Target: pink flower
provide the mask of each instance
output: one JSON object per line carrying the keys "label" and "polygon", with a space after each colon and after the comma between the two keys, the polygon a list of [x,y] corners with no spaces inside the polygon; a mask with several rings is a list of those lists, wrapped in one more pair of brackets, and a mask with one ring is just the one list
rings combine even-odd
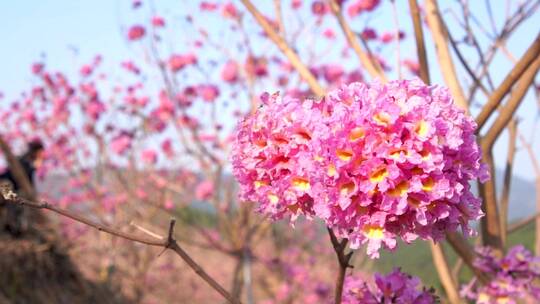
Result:
{"label": "pink flower", "polygon": [[347,276],[344,283],[342,301],[343,304],[368,304],[391,303],[404,303],[427,304],[438,303],[438,297],[434,294],[433,290],[429,290],[421,286],[421,282],[419,278],[411,276],[400,271],[400,269],[396,269],[387,275],[382,275],[378,273],[375,274],[375,284],[371,285],[359,278],[352,276]]}
{"label": "pink flower", "polygon": [[222,8],[222,15],[227,18],[238,18],[238,11],[235,6],[230,2],[228,2],[224,4]]}
{"label": "pink flower", "polygon": [[313,14],[318,16],[322,16],[329,12],[330,10],[328,6],[325,2],[316,0],[312,3],[311,10]]}
{"label": "pink flower", "polygon": [[245,67],[246,73],[252,77],[262,77],[267,75],[268,73],[267,62],[265,58],[261,57],[257,57],[249,56],[246,60]]}
{"label": "pink flower", "polygon": [[515,300],[531,298],[537,299],[540,295],[540,285],[538,281],[540,277],[540,257],[534,255],[520,244],[510,249],[505,257],[501,258],[497,257],[492,249],[487,247],[477,249],[478,254],[474,263],[476,267],[485,272],[493,275],[493,279],[486,285],[478,286],[475,279],[462,288],[461,294],[473,300],[480,304],[503,303],[522,303]]}
{"label": "pink flower", "polygon": [[144,27],[140,25],[133,25],[128,31],[128,39],[131,41],[135,41],[140,39],[144,37],[146,33],[146,31]]}
{"label": "pink flower", "polygon": [[155,150],[151,149],[145,149],[147,150],[143,150],[141,154],[141,158],[144,163],[151,165],[155,164],[157,161],[157,154]]}
{"label": "pink flower", "polygon": [[377,38],[377,35],[374,29],[370,28],[366,28],[362,31],[361,35],[363,39],[368,40],[372,40]]}
{"label": "pink flower", "polygon": [[137,75],[140,74],[140,69],[131,61],[125,61],[121,63],[121,66],[127,70],[128,71]]}
{"label": "pink flower", "polygon": [[171,56],[168,61],[169,68],[174,72],[177,72],[189,65],[193,65],[197,63],[197,58],[194,54],[190,53],[189,53],[185,55],[178,55],[176,54]]}
{"label": "pink flower", "polygon": [[90,65],[86,64],[82,66],[80,70],[80,74],[84,77],[85,77],[89,76],[92,72],[93,71],[93,67]]}
{"label": "pink flower", "polygon": [[212,3],[208,1],[202,1],[200,4],[200,9],[204,11],[215,11],[218,7],[219,6],[215,3]]}
{"label": "pink flower", "polygon": [[333,30],[329,28],[329,29],[324,30],[323,35],[325,37],[329,39],[335,39],[336,36],[334,31]]}
{"label": "pink flower", "polygon": [[231,83],[235,83],[238,79],[238,73],[239,73],[238,69],[238,65],[234,60],[230,60],[225,63],[225,64],[222,69],[221,74],[221,78],[226,82]]}
{"label": "pink flower", "polygon": [[347,10],[350,17],[353,17],[358,15],[363,12],[370,12],[374,10],[380,3],[380,0],[357,0],[349,6]]}
{"label": "pink flower", "polygon": [[209,84],[202,84],[197,87],[197,92],[199,96],[201,96],[203,100],[209,102],[213,102],[219,95],[219,90],[217,86]]}
{"label": "pink flower", "polygon": [[466,234],[472,234],[468,223],[481,217],[480,202],[471,192],[469,181],[485,177],[486,168],[480,162],[480,152],[474,133],[476,126],[473,119],[455,106],[447,89],[427,86],[419,80],[406,81],[393,81],[384,85],[376,82],[371,84],[353,83],[331,91],[320,101],[263,96],[263,107],[240,123],[232,153],[233,172],[240,184],[240,195],[243,200],[259,202],[259,210],[276,219],[289,215],[293,219],[300,214],[319,217],[340,236],[350,239],[352,249],[367,243],[370,257],[378,257],[380,247],[395,248],[398,237],[408,243],[417,238],[437,240],[444,238],[444,232],[462,228]]}
{"label": "pink flower", "polygon": [[36,75],[38,75],[42,73],[44,69],[44,64],[42,63],[35,63],[33,64],[32,65],[32,73]]}
{"label": "pink flower", "polygon": [[195,190],[195,197],[199,200],[207,200],[211,198],[214,192],[214,185],[212,181],[208,180],[207,180],[198,184]]}
{"label": "pink flower", "polygon": [[172,141],[169,139],[165,139],[161,144],[161,148],[164,153],[168,158],[172,158],[174,156],[174,152],[172,144]]}
{"label": "pink flower", "polygon": [[117,154],[123,154],[130,148],[132,139],[131,136],[124,134],[121,135],[112,140],[111,145],[111,149]]}
{"label": "pink flower", "polygon": [[158,16],[154,16],[151,21],[153,26],[156,27],[164,27],[165,25],[165,21],[162,17]]}
{"label": "pink flower", "polygon": [[414,75],[418,76],[420,72],[420,67],[418,62],[410,59],[406,59],[403,61],[403,65]]}

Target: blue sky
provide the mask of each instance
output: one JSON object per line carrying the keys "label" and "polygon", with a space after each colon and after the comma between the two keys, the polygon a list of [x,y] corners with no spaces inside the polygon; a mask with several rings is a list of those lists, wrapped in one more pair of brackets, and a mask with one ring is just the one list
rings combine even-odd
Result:
{"label": "blue sky", "polygon": [[[74,74],[81,64],[89,61],[97,54],[104,54],[104,70],[118,69],[118,63],[128,57],[135,57],[141,55],[125,41],[123,33],[125,27],[141,19],[129,9],[131,0],[102,0],[84,1],[52,0],[42,1],[18,0],[18,1],[0,1],[0,36],[2,40],[0,51],[0,90],[6,97],[0,102],[8,102],[14,98],[31,84],[30,64],[45,55],[48,66]],[[540,26],[533,21],[528,21],[508,44],[510,51],[519,58],[539,30]],[[527,137],[533,127],[532,123],[538,112],[534,97],[530,91],[518,114],[525,120],[522,126],[523,132]],[[522,151],[517,154],[516,170],[519,175],[531,180],[535,177],[526,152]],[[500,82],[512,64],[500,54],[495,61],[493,77],[496,84]],[[157,9],[165,15],[173,8],[182,10],[182,6],[192,5],[193,1],[156,1],[158,5]],[[390,29],[394,28],[392,18],[377,12],[370,21],[373,26]],[[407,1],[398,1],[398,22],[408,29],[410,28]],[[504,164],[507,138],[503,136],[496,146],[496,164]],[[483,5],[484,1],[472,1],[471,9],[482,19],[487,15]],[[403,54],[414,54],[415,50],[411,40],[402,46]],[[506,12],[505,7],[494,7],[495,18],[500,21]],[[432,78],[433,83],[443,83],[437,71],[433,69]],[[434,49],[428,49],[430,62],[435,64]],[[268,6],[269,0],[253,1],[261,6]],[[535,150],[540,152],[540,140],[536,140]],[[450,16],[451,5],[444,16]],[[382,8],[377,11],[391,12],[386,8]],[[456,29],[455,24],[450,24],[452,32]],[[211,29],[214,24],[210,21],[207,26]],[[465,52],[467,57],[475,54]]]}

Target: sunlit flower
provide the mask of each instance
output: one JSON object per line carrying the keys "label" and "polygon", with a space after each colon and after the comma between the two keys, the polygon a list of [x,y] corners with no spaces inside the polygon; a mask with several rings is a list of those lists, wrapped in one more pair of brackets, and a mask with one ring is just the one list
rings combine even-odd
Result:
{"label": "sunlit flower", "polygon": [[467,234],[472,234],[468,223],[481,217],[480,202],[470,191],[469,181],[479,178],[483,181],[487,176],[487,170],[480,162],[480,150],[475,140],[475,121],[454,105],[447,88],[425,86],[420,80],[368,84],[353,83],[332,91],[320,101],[273,97],[268,99],[258,111],[240,124],[233,154],[234,173],[240,182],[242,199],[260,202],[261,210],[279,218],[287,214],[295,216],[301,214],[319,217],[340,236],[350,239],[353,250],[366,243],[370,257],[378,257],[380,247],[395,248],[398,237],[409,243],[417,238],[439,240],[443,238],[446,231],[453,231],[460,227]]}
{"label": "sunlit flower", "polygon": [[353,276],[347,276],[345,280],[342,299],[342,304],[375,304],[404,303],[426,304],[437,303],[438,299],[435,295],[433,290],[428,290],[424,287],[422,287],[420,279],[411,276],[402,272],[398,269],[386,275],[375,273],[375,284],[370,285],[361,279]]}
{"label": "sunlit flower", "polygon": [[477,286],[476,281],[472,280],[469,284],[462,289],[462,295],[474,300],[478,303],[482,304],[503,303],[507,304],[520,303],[517,300],[529,298],[537,299],[540,295],[540,257],[536,257],[521,245],[519,245],[510,249],[505,257],[501,258],[497,257],[492,249],[487,247],[477,249],[478,254],[474,264],[479,269],[484,272],[492,274],[493,278],[487,285],[481,286]]}

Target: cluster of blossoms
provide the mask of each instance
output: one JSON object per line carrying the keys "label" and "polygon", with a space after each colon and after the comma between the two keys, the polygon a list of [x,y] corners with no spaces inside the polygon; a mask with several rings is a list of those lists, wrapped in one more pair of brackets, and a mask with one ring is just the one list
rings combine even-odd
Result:
{"label": "cluster of blossoms", "polygon": [[427,86],[419,80],[404,80],[383,84],[376,82],[371,84],[353,83],[330,92],[321,100],[302,100],[265,94],[262,98],[263,104],[257,112],[243,120],[238,128],[232,154],[233,172],[240,184],[240,195],[242,200],[259,202],[259,210],[274,219],[290,216],[292,220],[301,215],[320,218],[340,236],[348,238],[353,249],[367,243],[369,256],[377,258],[380,247],[395,248],[398,237],[409,243],[417,238],[439,240],[443,238],[445,231],[455,230],[460,226],[466,234],[472,234],[468,223],[482,216],[479,200],[471,194],[469,181],[479,178],[482,182],[489,177],[487,169],[480,162],[481,154],[474,135],[475,121],[454,105],[447,89],[435,86]]}
{"label": "cluster of blossoms", "polygon": [[411,276],[402,272],[398,269],[386,275],[375,273],[375,282],[374,286],[369,286],[366,282],[361,279],[351,276],[345,278],[342,300],[342,304],[376,304],[399,303],[403,304],[407,303],[426,304],[439,303],[438,298],[434,293],[433,289],[428,290],[424,287],[421,287],[421,282],[419,278]]}
{"label": "cluster of blossoms", "polygon": [[503,303],[508,304],[517,303],[517,300],[529,301],[535,304],[540,296],[540,257],[533,256],[531,252],[525,249],[521,244],[512,248],[504,258],[498,258],[491,248],[485,247],[477,250],[478,256],[475,262],[475,266],[481,270],[494,276],[488,285],[476,287],[476,281],[474,280],[462,289],[463,296],[473,299],[480,304]]}

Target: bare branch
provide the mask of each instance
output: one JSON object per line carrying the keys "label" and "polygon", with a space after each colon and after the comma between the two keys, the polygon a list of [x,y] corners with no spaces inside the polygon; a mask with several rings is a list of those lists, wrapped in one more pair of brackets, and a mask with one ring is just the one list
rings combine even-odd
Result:
{"label": "bare branch", "polygon": [[442,23],[442,18],[440,15],[436,0],[425,0],[426,14],[426,18],[430,28],[437,52],[437,56],[443,77],[450,90],[455,101],[458,106],[468,112],[468,104],[464,96],[463,92],[456,74],[455,68],[448,48],[448,42],[447,44],[448,35]]}
{"label": "bare branch", "polygon": [[38,203],[18,197],[13,199],[4,201],[8,203],[18,204],[24,206],[37,209],[46,209],[96,229],[121,238],[146,245],[167,248],[172,250],[179,256],[209,285],[216,291],[222,295],[229,303],[237,304],[241,304],[239,300],[232,297],[228,291],[226,290],[209,275],[204,271],[200,265],[196,262],[181,248],[173,237],[175,220],[171,220],[167,239],[161,240],[145,238],[121,231],[117,229],[96,222],[90,219],[67,210],[56,207],[46,202],[42,202]]}
{"label": "bare branch", "polygon": [[343,14],[342,14],[340,5],[334,0],[329,0],[329,4],[349,44],[353,49],[358,57],[361,63],[370,75],[374,78],[379,78],[383,82],[387,82],[387,79],[382,69],[378,63],[367,53],[363,51],[355,35],[344,18]]}
{"label": "bare branch", "polygon": [[[482,157],[484,162],[489,166],[490,172],[494,173],[494,163],[492,153],[493,146],[497,138],[513,116],[534,79],[540,65],[540,56],[533,61],[533,62],[521,76],[516,88],[512,92],[508,102],[501,110],[499,115],[488,132],[481,141],[482,148],[484,152]],[[484,244],[493,247],[502,253],[502,246],[500,221],[497,203],[494,176],[479,187],[479,192],[482,199],[482,209],[486,212],[486,216],[481,219],[481,223],[483,239]]]}
{"label": "bare branch", "polygon": [[19,160],[15,156],[12,152],[10,147],[5,141],[0,134],[0,148],[4,155],[7,161],[9,168],[15,180],[20,186],[21,189],[27,198],[34,200],[36,196],[35,191],[28,177],[25,173],[23,168]]}
{"label": "bare branch", "polygon": [[339,268],[339,272],[338,276],[336,280],[335,299],[335,304],[340,304],[342,300],[342,296],[343,286],[347,268],[352,268],[349,262],[354,252],[345,253],[345,249],[348,242],[347,238],[340,241],[339,242],[331,228],[327,228],[330,238],[332,244],[335,252],[338,259]]}
{"label": "bare branch", "polygon": [[448,265],[447,259],[443,250],[441,244],[437,244],[431,241],[430,243],[430,247],[433,259],[434,265],[436,269],[449,301],[449,303],[453,304],[457,304],[461,303],[461,302],[456,284],[452,277],[450,269]]}
{"label": "bare branch", "polygon": [[474,261],[476,254],[469,243],[465,239],[462,235],[456,232],[446,233],[446,239],[453,248],[456,253],[462,258],[464,262],[473,272],[480,281],[485,284],[485,283],[489,282],[489,278],[486,273],[478,269],[474,265]]}
{"label": "bare branch", "polygon": [[326,92],[318,82],[316,78],[302,61],[296,52],[290,48],[286,41],[276,32],[261,13],[257,9],[250,0],[240,0],[263,29],[268,36],[289,60],[292,65],[293,65],[300,75],[307,83],[315,95],[323,96]]}
{"label": "bare branch", "polygon": [[411,11],[411,16],[413,21],[415,37],[418,58],[420,66],[420,77],[426,84],[430,84],[430,78],[426,52],[425,43],[422,24],[421,22],[419,8],[416,0],[409,0],[409,4]]}
{"label": "bare branch", "polygon": [[500,214],[500,221],[502,233],[502,242],[504,247],[506,247],[507,241],[508,210],[510,191],[512,177],[513,165],[516,150],[517,128],[517,119],[512,119],[508,126],[509,135],[509,139],[507,157],[507,161],[504,173],[504,177],[503,188],[500,200],[501,211]]}
{"label": "bare branch", "polygon": [[500,104],[503,99],[517,81],[534,60],[540,56],[540,33],[534,41],[511,71],[508,74],[503,81],[491,95],[487,102],[482,109],[480,113],[476,118],[478,126],[477,132],[480,132],[481,129]]}

